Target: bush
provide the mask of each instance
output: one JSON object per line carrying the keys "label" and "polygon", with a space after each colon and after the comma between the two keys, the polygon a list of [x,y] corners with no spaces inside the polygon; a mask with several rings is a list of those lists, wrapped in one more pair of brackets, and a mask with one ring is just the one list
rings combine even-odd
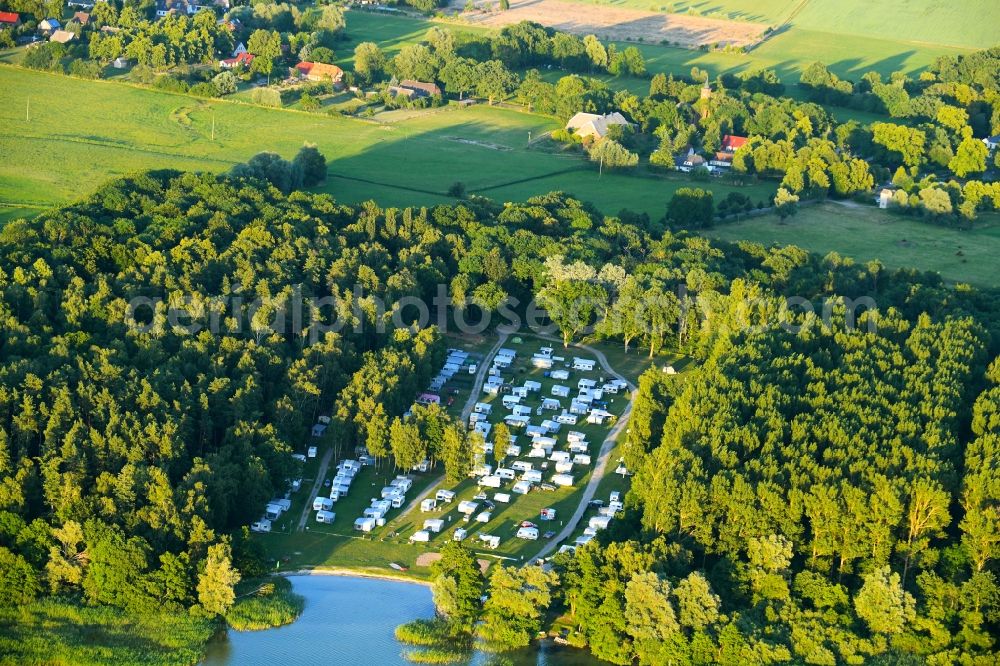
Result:
{"label": "bush", "polygon": [[452,643],[454,638],[453,626],[445,620],[440,618],[432,619],[419,619],[397,626],[395,630],[395,639],[405,644],[426,647],[448,645]]}
{"label": "bush", "polygon": [[269,88],[255,88],[251,94],[251,99],[253,103],[265,106],[280,108],[282,104],[281,96],[279,91]]}
{"label": "bush", "polygon": [[212,81],[215,86],[218,95],[229,95],[237,92],[238,88],[238,80],[235,74],[230,71],[223,71],[214,77]]}
{"label": "bush", "polygon": [[321,105],[318,99],[317,99],[308,93],[303,93],[300,98],[299,106],[302,110],[309,111],[315,111],[319,109]]}
{"label": "bush", "polygon": [[448,188],[447,196],[458,199],[461,199],[465,197],[466,189],[464,183],[460,182],[455,182]]}
{"label": "bush", "polygon": [[97,79],[102,78],[104,71],[103,67],[98,62],[91,60],[78,59],[71,62],[69,68],[69,74],[83,78],[92,79]]}
{"label": "bush", "polygon": [[432,664],[452,664],[464,662],[470,657],[469,652],[464,652],[456,650],[444,648],[432,648],[423,650],[410,650],[404,651],[403,656],[407,660],[415,663]]}
{"label": "bush", "polygon": [[629,168],[637,166],[639,158],[637,154],[630,151],[616,141],[609,139],[605,139],[594,144],[589,150],[590,160],[594,162],[601,162],[604,168]]}
{"label": "bush", "polygon": [[190,87],[189,92],[197,96],[204,97],[217,97],[218,91],[214,84],[209,82],[201,82]]}
{"label": "bush", "polygon": [[169,75],[163,75],[156,78],[153,82],[153,87],[163,90],[174,92],[188,92],[188,84],[184,81],[173,77]]}
{"label": "bush", "polygon": [[226,614],[226,619],[230,626],[240,631],[266,629],[291,623],[300,615],[304,606],[304,599],[292,591],[291,583],[286,578],[277,578],[261,585],[257,590],[238,600]]}

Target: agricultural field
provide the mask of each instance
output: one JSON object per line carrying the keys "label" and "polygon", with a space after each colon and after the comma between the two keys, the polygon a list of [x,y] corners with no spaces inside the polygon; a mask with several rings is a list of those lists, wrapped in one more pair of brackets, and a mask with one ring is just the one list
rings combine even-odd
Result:
{"label": "agricultural field", "polygon": [[492,11],[496,4],[491,0],[479,0],[474,11],[462,11],[468,5],[462,0],[453,0],[449,7],[472,25],[496,28],[525,21],[530,21],[565,32],[581,35],[595,34],[605,40],[659,43],[664,42],[691,48],[706,45],[721,45],[744,46],[756,43],[764,34],[767,26],[748,22],[704,17],[696,15],[668,13],[602,4],[582,4],[560,0],[514,0],[507,11]]}
{"label": "agricultural field", "polygon": [[853,207],[832,203],[802,208],[798,214],[782,223],[777,216],[770,215],[715,227],[704,231],[707,236],[733,242],[744,240],[765,244],[794,245],[824,255],[833,251],[860,262],[877,259],[890,268],[915,268],[939,273],[945,280],[968,283],[982,287],[1000,286],[1000,277],[996,269],[996,258],[1000,252],[1000,214],[983,214],[970,231],[932,225],[928,222],[899,216],[867,206]]}
{"label": "agricultural field", "polygon": [[[0,151],[6,158],[0,166],[0,206],[57,206],[82,197],[108,178],[144,169],[174,169],[223,171],[261,151],[270,149],[289,158],[305,142],[315,143],[328,159],[330,176],[321,189],[347,204],[372,199],[385,206],[430,205],[450,201],[444,195],[456,180],[462,180],[468,191],[499,200],[520,200],[557,189],[570,192],[613,215],[625,206],[660,218],[673,191],[690,182],[676,176],[645,178],[614,174],[599,175],[581,156],[555,154],[527,148],[527,141],[557,127],[553,119],[516,110],[485,107],[432,109],[391,123],[266,108],[218,100],[207,100],[102,81],[91,81],[0,66],[0,88],[12,91],[0,113],[0,121],[8,129],[0,139]],[[735,188],[712,184],[719,197],[734,188],[763,200],[773,187]],[[28,213],[8,214],[11,208],[3,207],[1,219],[37,212],[37,208],[20,209]],[[24,117],[29,95],[31,119]]]}

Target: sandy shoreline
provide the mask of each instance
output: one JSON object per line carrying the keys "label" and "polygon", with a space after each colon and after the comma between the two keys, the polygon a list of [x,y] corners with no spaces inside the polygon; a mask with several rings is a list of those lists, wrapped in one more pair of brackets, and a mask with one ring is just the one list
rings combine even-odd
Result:
{"label": "sandy shoreline", "polygon": [[409,577],[401,574],[397,575],[391,573],[361,569],[355,569],[339,567],[316,567],[312,568],[281,572],[276,575],[285,576],[305,576],[320,575],[375,579],[415,584],[430,587],[430,582]]}

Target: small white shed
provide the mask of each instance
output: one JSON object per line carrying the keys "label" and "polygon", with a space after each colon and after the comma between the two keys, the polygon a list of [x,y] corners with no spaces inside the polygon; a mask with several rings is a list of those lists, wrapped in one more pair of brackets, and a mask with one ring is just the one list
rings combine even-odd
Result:
{"label": "small white shed", "polygon": [[443,528],[445,524],[445,521],[441,519],[426,519],[423,524],[423,529],[435,533],[440,533]]}

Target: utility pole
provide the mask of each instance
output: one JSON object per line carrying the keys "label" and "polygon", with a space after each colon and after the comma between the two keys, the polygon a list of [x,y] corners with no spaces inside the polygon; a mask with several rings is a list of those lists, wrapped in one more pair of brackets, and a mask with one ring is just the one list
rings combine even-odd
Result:
{"label": "utility pole", "polygon": [[26,101],[26,122],[30,122],[30,97],[28,97]]}
{"label": "utility pole", "polygon": [[212,122],[211,139],[214,143],[215,137],[215,112],[213,108],[212,117]]}
{"label": "utility pole", "polygon": [[531,140],[531,136],[532,134],[530,130],[528,133],[528,144],[530,147]]}
{"label": "utility pole", "polygon": [[600,160],[599,173],[599,180],[602,176],[603,172],[603,163],[604,157],[602,153]]}

